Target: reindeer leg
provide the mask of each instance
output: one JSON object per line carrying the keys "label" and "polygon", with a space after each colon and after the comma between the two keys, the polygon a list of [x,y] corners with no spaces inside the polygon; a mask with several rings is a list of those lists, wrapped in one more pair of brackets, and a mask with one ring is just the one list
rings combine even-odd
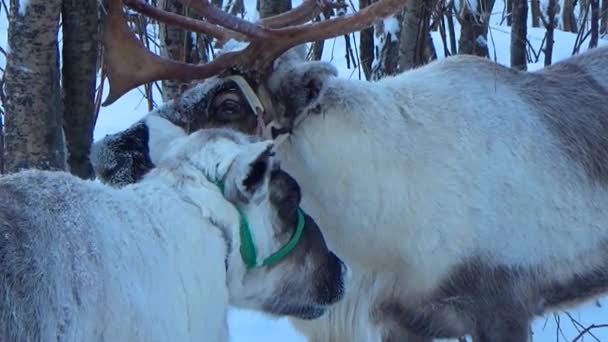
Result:
{"label": "reindeer leg", "polygon": [[510,317],[506,319],[504,317],[494,318],[491,317],[478,322],[475,333],[473,335],[473,342],[528,342],[529,334],[529,321],[526,319]]}
{"label": "reindeer leg", "polygon": [[382,342],[432,342],[434,339],[427,337],[419,336],[407,331],[402,331],[398,332],[392,331],[386,335],[382,337]]}

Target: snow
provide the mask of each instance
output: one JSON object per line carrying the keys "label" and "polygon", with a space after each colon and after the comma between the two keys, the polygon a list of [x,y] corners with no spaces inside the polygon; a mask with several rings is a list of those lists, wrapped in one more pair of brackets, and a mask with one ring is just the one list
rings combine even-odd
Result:
{"label": "snow", "polygon": [[487,40],[481,35],[476,38],[476,44],[480,46],[487,46]]}
{"label": "snow", "polygon": [[26,13],[27,7],[29,6],[30,0],[20,0],[19,4],[19,8],[18,11],[19,15],[24,16]]}
{"label": "snow", "polygon": [[398,40],[397,35],[399,31],[400,26],[396,16],[391,16],[389,17],[384,19],[384,26],[385,34],[389,35],[391,37],[391,41],[396,41]]}
{"label": "snow", "polygon": [[472,13],[476,13],[479,10],[478,5],[479,5],[477,1],[478,0],[466,0],[465,3],[467,7]]}
{"label": "snow", "polygon": [[[602,305],[607,297],[597,302],[589,302],[579,307],[557,314],[552,313],[536,319],[533,323],[534,342],[571,341],[586,327],[592,324],[608,324],[608,310]],[[285,318],[279,319],[267,317],[265,315],[245,310],[234,309],[230,312],[229,321],[232,342],[262,342],[305,342],[304,338],[293,329]],[[104,136],[124,129],[147,113],[147,104],[140,89],[130,92],[109,107],[102,107],[94,134],[96,140]],[[502,64],[509,65],[510,59],[509,47],[510,41],[510,27],[501,24],[504,1],[497,0],[490,21],[490,31],[487,41],[491,58]],[[347,68],[344,56],[345,42],[343,37],[326,41],[322,59],[333,63],[338,68],[340,77],[351,78],[363,78],[363,73],[359,66]],[[575,34],[555,30],[553,59],[554,63],[571,55],[576,38]],[[545,29],[528,27],[528,38],[534,51],[538,54],[545,33]],[[595,337],[588,335],[578,341],[608,341],[608,328],[599,328],[590,331]],[[7,23],[4,13],[0,13],[0,29],[3,33],[0,37],[0,43],[3,48],[8,48],[6,35]],[[433,40],[439,58],[444,58],[443,44],[438,32],[431,32]],[[250,20],[258,18],[254,0],[245,0],[247,11],[246,17]],[[528,70],[542,69],[544,56],[541,51],[539,59],[528,64]],[[358,33],[351,35],[351,41],[357,44],[353,49],[358,50]],[[397,25],[389,19],[384,21],[387,29]],[[0,68],[5,66],[5,58],[0,53]],[[600,45],[608,45],[608,36],[600,40]],[[160,102],[160,95],[154,87],[154,98]],[[25,9],[28,1],[22,0],[20,10]],[[104,86],[104,99],[107,95],[108,88],[107,82]],[[548,0],[541,0],[541,4],[544,9]],[[587,49],[588,40],[582,46],[583,51]],[[455,21],[457,35],[460,29],[456,20]],[[298,5],[302,0],[294,0],[294,6]],[[477,0],[468,0],[474,4]]]}

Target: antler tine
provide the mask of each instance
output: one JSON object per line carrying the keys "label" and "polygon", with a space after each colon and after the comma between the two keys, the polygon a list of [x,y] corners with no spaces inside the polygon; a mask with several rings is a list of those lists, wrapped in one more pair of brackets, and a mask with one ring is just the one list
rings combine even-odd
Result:
{"label": "antler tine", "polygon": [[221,41],[225,41],[229,39],[234,39],[242,41],[247,39],[241,34],[225,28],[202,21],[179,15],[161,10],[154,6],[149,4],[142,0],[124,0],[123,3],[128,7],[148,17],[158,21],[195,32],[203,33],[216,38]]}
{"label": "antler tine", "polygon": [[265,27],[259,24],[250,22],[230,14],[213,5],[207,0],[177,0],[185,6],[189,6],[210,23],[218,25],[233,31],[238,32],[246,36],[251,40],[259,40],[269,38],[269,30]]}
{"label": "antler tine", "polygon": [[[248,52],[257,51],[256,59],[250,62],[250,71],[264,72],[258,69],[268,68],[275,58],[294,46],[313,41],[324,40],[364,29],[372,25],[376,21],[400,10],[405,6],[406,0],[381,0],[353,14],[337,17],[329,20],[301,25],[277,28],[270,28],[249,22],[227,13],[210,4],[208,0],[178,0],[185,5],[188,5],[200,15],[210,22],[244,34],[249,37],[251,42],[247,48]],[[291,14],[286,14],[279,20],[275,18],[272,24],[285,23],[284,18],[289,18]],[[324,0],[305,0],[309,9],[307,13],[311,14],[310,6],[320,6],[319,4],[313,5],[311,1],[326,1]],[[304,10],[298,10],[304,14]]]}
{"label": "antler tine", "polygon": [[260,20],[263,25],[270,28],[278,28],[285,27],[289,25],[298,25],[303,24],[322,13],[328,10],[348,7],[344,4],[342,4],[328,0],[304,0],[300,5],[293,9],[283,13]]}
{"label": "antler tine", "polygon": [[[381,0],[355,13],[320,22],[277,28],[268,27],[260,23],[252,23],[223,11],[204,0],[178,0],[183,4],[191,8],[204,18],[205,22],[191,19],[150,8],[139,0],[124,0],[127,5],[137,11],[148,14],[160,21],[167,22],[196,31],[212,29],[215,33],[227,32],[249,42],[244,50],[222,54],[206,65],[197,65],[175,62],[156,55],[146,49],[130,30],[122,10],[122,0],[110,0],[110,9],[104,27],[103,42],[105,47],[104,58],[110,83],[110,93],[102,105],[107,106],[115,101],[126,92],[140,85],[153,81],[170,79],[186,81],[193,80],[200,80],[216,75],[229,68],[233,67],[247,73],[257,79],[264,76],[276,58],[291,48],[304,43],[332,38],[369,27],[376,21],[398,11],[404,7],[406,0]],[[329,0],[304,0],[305,4],[282,16],[275,17],[270,21],[270,25],[287,25],[289,21],[300,22],[310,15],[329,5]]]}
{"label": "antler tine", "polygon": [[294,46],[307,42],[325,40],[353,32],[362,30],[373,25],[374,22],[397,12],[405,6],[407,0],[381,0],[355,13],[330,19],[325,21],[317,22],[304,25],[294,26],[278,29],[274,33],[282,39],[289,37],[289,45]]}
{"label": "antler tine", "polygon": [[110,87],[108,95],[102,106],[110,105],[127,92],[143,84],[154,81],[169,79],[176,79],[184,81],[197,80],[213,76],[234,64],[239,59],[239,53],[235,52],[222,55],[210,63],[203,65],[196,65],[177,62],[157,56],[144,47],[130,29],[122,9],[122,0],[110,0],[108,13],[105,19],[103,36],[104,52],[104,62],[106,67]]}

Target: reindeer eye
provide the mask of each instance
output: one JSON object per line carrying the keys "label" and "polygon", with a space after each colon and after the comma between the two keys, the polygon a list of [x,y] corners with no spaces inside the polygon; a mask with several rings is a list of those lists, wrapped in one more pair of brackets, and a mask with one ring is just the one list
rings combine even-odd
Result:
{"label": "reindeer eye", "polygon": [[238,101],[229,99],[222,102],[218,107],[216,112],[218,120],[225,121],[234,121],[240,118],[243,113],[241,103]]}

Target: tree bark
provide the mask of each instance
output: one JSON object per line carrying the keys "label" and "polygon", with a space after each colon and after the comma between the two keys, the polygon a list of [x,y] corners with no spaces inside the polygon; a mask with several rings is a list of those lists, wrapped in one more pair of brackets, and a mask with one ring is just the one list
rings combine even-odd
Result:
{"label": "tree bark", "polygon": [[564,6],[562,12],[562,30],[568,32],[578,33],[575,16],[574,15],[574,0],[564,0]]}
{"label": "tree bark", "polygon": [[379,42],[375,44],[375,59],[372,68],[372,80],[378,80],[389,75],[396,75],[399,71],[399,58],[400,32],[402,31],[403,13],[399,13],[386,19],[378,21],[374,26],[375,41]]}
{"label": "tree bark", "polygon": [[510,52],[510,63],[512,68],[522,70],[527,70],[526,48],[527,38],[527,15],[528,11],[527,0],[513,0],[511,33]]}
{"label": "tree bark", "polygon": [[[472,11],[467,5],[462,9],[461,14],[458,18],[461,24],[461,33],[459,41],[459,54],[471,54],[483,57],[489,57],[489,51],[487,43],[487,36],[489,24],[489,20],[494,3],[494,0],[477,0],[478,7]],[[462,1],[463,4],[467,2]]]}
{"label": "tree bark", "polygon": [[545,56],[544,65],[548,66],[552,64],[552,56],[554,41],[554,30],[557,25],[556,16],[558,0],[549,0],[547,10],[547,14],[548,18],[544,22],[546,29],[546,37]]}
{"label": "tree bark", "polygon": [[[360,62],[362,66],[366,80],[370,80],[372,75],[372,66],[374,59],[374,27],[369,28],[365,29],[360,32],[360,43],[359,47],[360,51]],[[371,1],[369,0],[359,0],[359,8],[362,9],[370,5]]]}
{"label": "tree bark", "polygon": [[593,48],[597,47],[599,38],[599,23],[600,17],[599,0],[589,0],[591,7],[591,27],[590,29],[591,33],[589,45],[589,48]]}
{"label": "tree bark", "polygon": [[259,15],[262,19],[267,17],[285,12],[292,9],[291,0],[257,0],[256,8],[258,11]]}
{"label": "tree bark", "polygon": [[585,22],[583,20],[586,11],[588,11],[587,6],[589,5],[589,1],[587,0],[575,0],[574,2],[575,6],[578,1],[579,14],[578,17],[577,27],[583,27],[585,26]]}
{"label": "tree bark", "polygon": [[447,25],[449,37],[450,45],[450,51],[452,55],[458,54],[457,53],[457,47],[455,30],[454,23],[454,13],[453,8],[454,7],[450,6],[449,7],[446,14],[447,20]]}
{"label": "tree bark", "polygon": [[602,0],[601,10],[600,17],[600,34],[608,34],[608,0]]}
{"label": "tree bark", "polygon": [[534,27],[540,27],[540,12],[541,14],[540,5],[540,0],[531,0],[530,6],[531,5],[532,25]]}
{"label": "tree bark", "polygon": [[64,110],[64,120],[63,127],[65,134],[68,156],[68,165],[71,173],[85,179],[94,179],[94,172],[89,159],[90,148],[93,140],[93,134],[95,123],[95,97],[97,62],[99,47],[99,37],[98,0],[63,0],[62,16],[63,40],[63,60],[62,79]]}
{"label": "tree bark", "polygon": [[398,73],[427,63],[436,56],[434,48],[430,39],[430,20],[435,3],[435,0],[412,0],[407,3],[402,22],[399,43],[399,50]]}
{"label": "tree bark", "polygon": [[[208,62],[208,57],[205,50],[206,44],[197,44],[197,40],[203,40],[208,39],[205,35],[197,34],[194,40],[193,35],[182,29],[161,23],[159,26],[160,34],[160,52],[162,56],[175,60],[187,63],[193,63]],[[162,80],[162,96],[164,102],[174,99],[185,91],[190,86],[191,82],[183,82],[175,80]],[[187,13],[181,3],[176,0],[159,0],[159,7],[166,11],[178,14],[197,18]]]}
{"label": "tree bark", "polygon": [[29,5],[23,6],[22,0],[10,0],[10,7],[8,38],[10,50],[8,55],[5,76],[6,81],[5,85],[7,101],[5,105],[6,114],[5,161],[6,171],[10,173],[23,169],[30,168],[53,170],[66,170],[65,145],[62,127],[62,104],[60,90],[60,79],[58,41],[59,18],[61,11],[61,0],[30,0]]}

